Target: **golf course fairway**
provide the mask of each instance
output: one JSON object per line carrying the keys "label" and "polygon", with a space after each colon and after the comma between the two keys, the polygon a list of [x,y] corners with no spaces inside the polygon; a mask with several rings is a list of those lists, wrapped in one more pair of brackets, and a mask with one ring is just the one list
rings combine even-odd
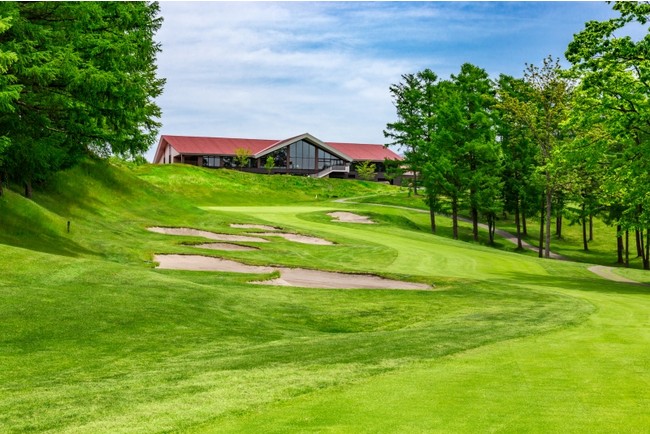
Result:
{"label": "golf course fairway", "polygon": [[[0,432],[126,433],[299,432],[359,433],[491,432],[650,433],[650,278],[646,272],[631,269],[620,274],[647,285],[611,282],[587,270],[592,264],[539,259],[531,255],[430,234],[426,214],[405,209],[335,202],[339,198],[392,193],[393,187],[364,182],[255,175],[174,165],[164,167],[90,161],[59,175],[30,201],[10,190],[0,197],[0,387]],[[261,267],[284,267],[363,274],[428,285],[428,290],[302,288],[248,283],[275,280],[278,275],[158,269],[153,257],[161,255],[206,255]],[[198,231],[241,236],[241,250],[204,249]],[[327,245],[296,243],[255,227],[329,240]],[[374,224],[340,223],[327,214],[339,211],[368,216]],[[191,228],[187,235],[166,235],[147,228]],[[257,234],[266,242],[245,241]],[[439,225],[450,223],[441,215]]]}

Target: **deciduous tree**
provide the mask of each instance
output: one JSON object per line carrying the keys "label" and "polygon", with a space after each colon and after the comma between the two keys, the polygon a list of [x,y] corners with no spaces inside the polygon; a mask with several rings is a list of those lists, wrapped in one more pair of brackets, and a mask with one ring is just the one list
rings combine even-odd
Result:
{"label": "deciduous tree", "polygon": [[[550,56],[545,58],[541,67],[533,65],[527,65],[524,74],[524,79],[529,88],[526,99],[513,98],[507,95],[502,102],[502,107],[510,112],[513,117],[526,126],[532,139],[539,149],[539,167],[544,179],[544,185],[543,216],[544,226],[540,226],[540,256],[550,258],[552,204],[553,194],[556,187],[554,171],[562,170],[560,166],[553,165],[553,158],[557,148],[562,140],[562,125],[568,116],[573,87],[572,82],[564,77],[558,60]],[[542,253],[542,243],[545,247]]]}
{"label": "deciduous tree", "polygon": [[650,269],[650,196],[648,190],[650,176],[650,32],[635,40],[630,36],[621,36],[632,24],[646,25],[650,20],[650,4],[646,2],[617,2],[612,6],[620,15],[607,21],[589,21],[584,30],[575,35],[566,52],[567,59],[573,63],[572,71],[580,80],[579,105],[584,114],[582,122],[585,126],[602,130],[607,139],[599,142],[605,174],[602,191],[607,198],[617,198],[610,205],[622,207],[616,218],[622,232],[639,231],[639,242],[644,269]]}
{"label": "deciduous tree", "polygon": [[376,165],[369,161],[363,161],[357,165],[356,170],[358,175],[360,179],[369,181],[374,180],[376,171]]}

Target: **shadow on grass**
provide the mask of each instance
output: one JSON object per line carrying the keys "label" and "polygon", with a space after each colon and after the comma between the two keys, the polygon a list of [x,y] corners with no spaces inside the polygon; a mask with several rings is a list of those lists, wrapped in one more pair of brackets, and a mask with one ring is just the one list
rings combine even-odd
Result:
{"label": "shadow on grass", "polygon": [[570,278],[551,276],[532,276],[526,273],[512,272],[505,274],[503,279],[490,280],[493,282],[502,282],[510,285],[514,284],[518,286],[525,287],[556,289],[564,289],[575,291],[620,294],[643,294],[650,295],[650,286],[639,284],[626,283],[610,281],[594,274],[593,277],[587,276],[578,276]]}

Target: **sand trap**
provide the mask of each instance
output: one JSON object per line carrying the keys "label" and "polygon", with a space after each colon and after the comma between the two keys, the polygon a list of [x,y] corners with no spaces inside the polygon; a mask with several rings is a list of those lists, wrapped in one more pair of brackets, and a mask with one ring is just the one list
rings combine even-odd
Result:
{"label": "sand trap", "polygon": [[218,258],[196,255],[165,254],[163,255],[154,255],[154,261],[161,263],[157,268],[166,269],[202,271],[216,271],[257,274],[260,273],[266,274],[277,270],[272,267],[256,266],[246,265],[235,261]]}
{"label": "sand trap", "polygon": [[249,229],[258,229],[268,231],[279,231],[280,229],[276,227],[272,226],[256,224],[230,224],[230,227],[234,228]]}
{"label": "sand trap", "polygon": [[317,245],[332,245],[335,244],[327,240],[315,237],[308,236],[296,234],[275,232],[269,233],[259,233],[256,235],[265,236],[272,236],[281,237],[294,242],[306,244]]}
{"label": "sand trap", "polygon": [[188,228],[179,228],[157,227],[151,227],[147,229],[153,232],[170,235],[197,236],[218,241],[243,242],[268,242],[268,240],[262,238],[242,235],[219,234],[207,231]]}
{"label": "sand trap", "polygon": [[344,212],[340,211],[338,212],[331,212],[327,214],[335,219],[335,222],[351,223],[364,224],[374,224],[375,222],[370,219],[370,218],[349,212]]}
{"label": "sand trap", "polygon": [[269,285],[337,289],[390,289],[413,290],[431,290],[430,285],[385,279],[371,275],[363,275],[328,272],[295,268],[254,266],[246,265],[235,261],[218,258],[195,255],[181,255],[171,254],[169,255],[155,255],[153,260],[160,263],[158,268],[165,269],[204,271],[214,271],[248,273],[254,274],[261,273],[270,273],[276,271],[280,271],[280,278],[272,280],[251,283]]}
{"label": "sand trap", "polygon": [[259,250],[255,248],[247,246],[243,246],[235,244],[227,243],[208,243],[204,244],[191,245],[194,247],[205,249],[227,251],[246,251]]}

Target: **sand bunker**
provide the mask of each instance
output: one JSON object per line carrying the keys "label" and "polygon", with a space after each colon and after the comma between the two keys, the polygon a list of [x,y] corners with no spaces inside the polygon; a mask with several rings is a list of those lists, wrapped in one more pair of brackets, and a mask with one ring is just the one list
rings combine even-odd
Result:
{"label": "sand bunker", "polygon": [[179,228],[157,227],[151,227],[147,229],[153,232],[170,235],[197,236],[218,241],[243,242],[268,242],[268,240],[257,237],[240,235],[220,234],[206,231],[188,228]]}
{"label": "sand bunker", "polygon": [[334,221],[339,222],[349,223],[366,224],[374,224],[375,222],[370,219],[370,218],[349,212],[344,212],[341,211],[337,212],[331,212],[327,214],[335,219]]}
{"label": "sand bunker", "polygon": [[159,263],[158,268],[165,269],[187,270],[200,271],[217,271],[243,273],[258,274],[267,274],[276,270],[272,267],[256,266],[246,265],[235,261],[218,258],[196,255],[165,254],[163,255],[154,255],[154,261]]}
{"label": "sand bunker", "polygon": [[[150,227],[148,230],[153,232],[171,235],[198,236],[218,241],[237,242],[268,242],[268,240],[257,237],[245,235],[239,235],[221,234],[200,230],[188,228],[151,227]],[[316,245],[333,245],[334,243],[320,238],[296,234],[277,232],[265,232],[263,233],[256,233],[256,235],[263,236],[272,236],[281,237],[293,242]]]}
{"label": "sand bunker", "polygon": [[246,265],[235,261],[218,258],[195,255],[181,255],[171,254],[169,255],[155,255],[153,260],[160,263],[158,268],[165,269],[204,271],[215,271],[245,273],[255,274],[262,273],[280,272],[280,278],[272,280],[251,283],[270,285],[336,289],[390,289],[413,290],[431,290],[430,285],[385,279],[371,275],[363,275],[328,272],[295,268],[259,266]]}
{"label": "sand bunker", "polygon": [[259,233],[256,235],[265,236],[272,236],[281,237],[294,242],[306,244],[319,245],[332,245],[335,244],[327,240],[315,237],[296,234],[275,232],[270,233]]}
{"label": "sand bunker", "polygon": [[252,247],[228,243],[206,243],[204,244],[191,245],[194,247],[213,250],[230,251],[246,251],[259,250]]}
{"label": "sand bunker", "polygon": [[230,227],[234,228],[249,229],[258,229],[268,231],[279,231],[280,229],[276,227],[272,226],[256,224],[230,224]]}

